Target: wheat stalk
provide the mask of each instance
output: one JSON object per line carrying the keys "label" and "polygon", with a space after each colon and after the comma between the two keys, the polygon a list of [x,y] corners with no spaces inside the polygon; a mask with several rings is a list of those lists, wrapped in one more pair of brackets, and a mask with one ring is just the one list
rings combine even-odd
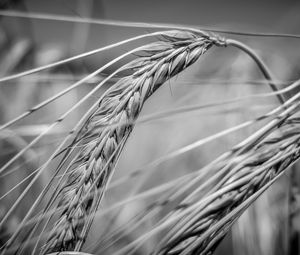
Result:
{"label": "wheat stalk", "polygon": [[[75,159],[67,169],[71,172],[59,193],[58,207],[64,209],[56,222],[54,229],[50,235],[43,250],[44,253],[68,250],[79,250],[84,242],[90,223],[84,220],[87,216],[92,214],[96,210],[105,190],[106,185],[112,174],[120,152],[133,128],[133,122],[138,116],[146,99],[166,81],[192,64],[206,51],[213,45],[213,40],[189,32],[179,31],[165,34],[161,41],[150,44],[141,51],[144,55],[125,66],[123,70],[133,70],[132,74],[121,79],[107,91],[99,102],[99,106],[88,119],[73,143],[81,148]],[[86,195],[91,190],[96,190],[91,197]],[[109,126],[113,124],[121,124],[118,126]]]}
{"label": "wheat stalk", "polygon": [[264,32],[257,32],[236,30],[232,30],[209,27],[199,26],[192,26],[187,27],[180,24],[173,24],[150,22],[152,23],[134,22],[123,21],[102,19],[96,18],[98,19],[84,17],[60,15],[55,14],[41,13],[27,13],[19,11],[5,10],[1,10],[0,13],[1,16],[14,17],[18,17],[30,19],[37,19],[51,21],[60,21],[76,23],[86,23],[98,25],[103,25],[123,27],[145,28],[168,29],[179,29],[192,31],[199,31],[199,30],[218,33],[223,33],[235,35],[239,35],[257,37],[285,38],[296,39],[300,38],[299,34],[278,33]]}

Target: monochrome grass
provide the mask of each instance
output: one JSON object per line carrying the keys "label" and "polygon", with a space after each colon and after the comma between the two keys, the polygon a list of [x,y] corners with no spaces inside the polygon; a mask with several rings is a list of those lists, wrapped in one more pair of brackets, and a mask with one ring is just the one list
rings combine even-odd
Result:
{"label": "monochrome grass", "polygon": [[[174,29],[141,35],[60,61],[0,78],[0,82],[7,82],[101,52],[142,39],[151,41],[113,59],[103,66],[53,96],[46,99],[15,117],[2,123],[0,127],[1,134],[5,132],[17,136],[12,145],[17,151],[0,165],[0,173],[2,178],[16,171],[14,167],[29,158],[35,158],[32,148],[48,135],[82,104],[92,99],[93,103],[85,113],[67,133],[44,162],[37,166],[22,180],[17,182],[14,187],[4,191],[0,199],[5,199],[19,186],[23,188],[19,196],[10,203],[10,208],[0,208],[1,254],[90,254],[109,250],[113,246],[122,243],[121,247],[114,250],[115,254],[133,254],[142,247],[148,247],[147,254],[212,254],[233,225],[246,209],[272,184],[290,168],[300,158],[299,111],[299,91],[289,98],[285,95],[300,85],[299,79],[284,89],[279,89],[277,83],[268,67],[255,51],[240,41],[226,38],[214,33],[191,28],[156,26],[161,29],[165,28]],[[152,174],[144,169],[135,171],[117,180],[113,179],[118,162],[137,123],[147,120],[139,117],[146,102],[161,87],[197,62],[210,48],[222,48],[233,47],[243,52],[251,58],[265,79],[264,83],[273,90],[265,95],[259,94],[251,97],[276,97],[279,105],[269,112],[254,119],[190,144],[149,164],[158,167],[161,162],[173,158],[218,138],[264,120],[264,125],[226,152],[207,165],[195,171],[173,179],[144,191],[138,191]],[[127,61],[112,71],[98,83],[83,97],[28,143],[18,137],[10,128],[98,75],[120,61]],[[103,201],[108,191],[144,173],[144,178],[131,193],[129,198],[107,207]],[[11,234],[10,231],[17,209],[24,201],[29,192],[51,167],[46,183],[22,215]],[[148,203],[122,225],[114,226],[124,206],[138,200],[146,199],[156,195],[155,201]],[[87,242],[96,218],[108,214],[114,210],[118,212],[111,217],[107,225],[102,227],[96,243]],[[189,107],[150,116],[148,120],[163,118],[172,114],[208,108],[209,104]],[[157,222],[133,239],[127,238],[127,233],[135,231],[145,225],[149,218],[154,218]],[[105,85],[109,86],[98,98],[94,95]],[[221,102],[220,108],[226,104]],[[210,106],[219,106],[215,103]],[[151,247],[146,246],[148,241]]]}

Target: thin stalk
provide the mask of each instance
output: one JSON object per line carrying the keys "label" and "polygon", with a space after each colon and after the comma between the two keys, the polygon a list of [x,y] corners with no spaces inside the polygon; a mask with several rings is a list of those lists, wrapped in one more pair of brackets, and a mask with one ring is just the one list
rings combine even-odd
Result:
{"label": "thin stalk", "polygon": [[64,15],[49,14],[45,13],[27,12],[7,10],[0,10],[0,16],[15,17],[25,18],[30,19],[37,19],[51,21],[56,21],[78,23],[88,23],[96,25],[101,25],[123,27],[143,28],[164,29],[179,29],[193,31],[197,31],[201,30],[209,32],[222,33],[244,36],[264,37],[281,38],[300,39],[300,35],[298,34],[279,33],[261,32],[262,33],[247,31],[229,30],[218,28],[193,25],[184,26],[180,24],[156,23],[130,22],[117,20],[99,19],[90,18],[84,17],[79,17]]}
{"label": "thin stalk", "polygon": [[[274,82],[273,74],[272,76],[271,72],[267,66],[263,61],[250,47],[243,43],[239,41],[232,39],[227,39],[226,41],[226,45],[235,47],[243,51],[251,57],[255,62],[266,79],[267,80],[269,81],[269,85],[274,92],[276,92],[279,90]],[[276,95],[280,103],[283,105],[286,100],[283,95],[279,94],[277,95]]]}

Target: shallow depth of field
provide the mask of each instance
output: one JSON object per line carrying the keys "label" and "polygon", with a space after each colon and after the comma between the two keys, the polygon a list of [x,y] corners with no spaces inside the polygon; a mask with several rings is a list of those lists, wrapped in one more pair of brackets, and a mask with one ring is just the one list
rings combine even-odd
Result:
{"label": "shallow depth of field", "polygon": [[[142,121],[137,123],[124,148],[111,181],[127,180],[107,190],[99,207],[96,215],[82,250],[92,254],[116,254],[125,246],[150,230],[167,213],[169,208],[135,228],[132,224],[126,225],[132,218],[164,194],[158,192],[151,195],[144,195],[113,208],[127,199],[151,190],[175,179],[198,170],[252,134],[267,122],[260,122],[215,138],[208,142],[185,152],[180,149],[265,114],[279,105],[276,96],[248,97],[259,93],[270,94],[271,90],[254,61],[244,53],[232,47],[211,49],[188,69],[168,81],[147,100],[139,117]],[[294,81],[300,78],[300,39],[275,36],[254,36],[261,33],[300,34],[300,4],[296,1],[236,1],[197,1],[93,0],[28,0],[10,1],[0,1],[0,76],[4,77],[42,66],[135,36],[159,30],[146,27],[132,27],[76,21],[83,18],[136,22],[177,24],[217,30],[249,32],[253,35],[240,35],[221,33],[224,37],[237,39],[249,45],[265,62],[275,77],[279,89],[283,89]],[[214,254],[261,255],[300,254],[300,217],[299,164],[296,163],[243,213],[217,248]],[[114,48],[49,69],[0,83],[0,126],[25,112],[33,106],[60,92],[120,55],[140,45],[135,42]],[[32,147],[0,174],[0,221],[24,191],[38,168],[44,164],[60,143],[80,119],[111,85],[122,77],[114,77],[107,84],[86,100],[60,123],[48,132]],[[92,79],[0,132],[0,167],[4,166],[98,84],[126,61],[114,65]],[[50,164],[7,220],[4,229],[0,229],[0,245],[4,244],[17,229],[24,216],[50,179],[61,159],[61,153]],[[136,249],[133,254],[149,254],[163,237],[162,233],[150,238]],[[66,20],[59,20],[52,15],[43,19],[18,17],[18,13],[30,14],[37,13],[58,15]],[[34,241],[20,253],[30,254]],[[299,87],[288,92],[290,98],[299,91]],[[129,174],[142,169],[143,174],[136,176]],[[297,196],[291,201],[291,192]],[[75,20],[67,20],[71,15]],[[143,39],[144,43],[152,40]],[[41,204],[38,211],[44,208]]]}

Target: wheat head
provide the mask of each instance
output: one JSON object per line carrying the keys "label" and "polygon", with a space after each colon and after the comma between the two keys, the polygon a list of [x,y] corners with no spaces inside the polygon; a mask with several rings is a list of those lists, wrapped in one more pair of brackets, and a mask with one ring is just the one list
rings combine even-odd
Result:
{"label": "wheat head", "polygon": [[143,47],[140,53],[144,56],[139,57],[123,67],[121,71],[131,71],[131,74],[119,80],[104,94],[99,102],[99,106],[87,120],[72,144],[80,148],[80,152],[72,159],[72,163],[68,167],[69,174],[58,195],[58,206],[62,211],[55,223],[53,230],[50,234],[43,248],[43,253],[72,250],[79,250],[84,242],[90,223],[87,218],[94,213],[100,202],[108,182],[112,174],[120,152],[133,128],[135,120],[138,116],[147,98],[153,93],[166,81],[179,73],[192,64],[213,45],[214,41],[191,32],[173,31],[164,33],[161,40]]}
{"label": "wheat head", "polygon": [[220,160],[211,165],[207,170],[210,174],[214,173],[219,174],[217,178],[207,178],[203,180],[207,183],[201,184],[188,197],[183,200],[173,212],[168,216],[168,220],[176,219],[165,238],[161,242],[158,249],[156,249],[155,254],[211,254],[228,231],[230,227],[246,208],[260,194],[292,164],[299,160],[300,153],[299,117],[290,117],[299,111],[299,102],[295,102],[290,106],[249,139],[234,148],[229,152],[223,155]]}

